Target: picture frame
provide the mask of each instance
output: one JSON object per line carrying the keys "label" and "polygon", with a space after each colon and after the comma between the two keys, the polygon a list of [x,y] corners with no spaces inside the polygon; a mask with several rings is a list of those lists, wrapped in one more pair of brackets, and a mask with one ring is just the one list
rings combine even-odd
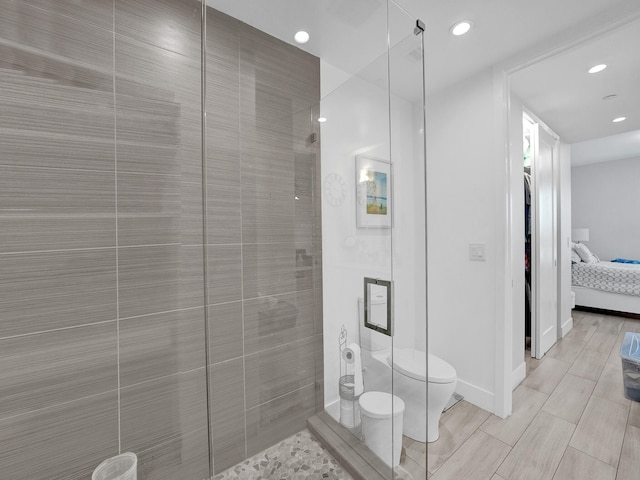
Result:
{"label": "picture frame", "polygon": [[392,173],[390,161],[363,155],[356,155],[356,227],[361,228],[392,228]]}

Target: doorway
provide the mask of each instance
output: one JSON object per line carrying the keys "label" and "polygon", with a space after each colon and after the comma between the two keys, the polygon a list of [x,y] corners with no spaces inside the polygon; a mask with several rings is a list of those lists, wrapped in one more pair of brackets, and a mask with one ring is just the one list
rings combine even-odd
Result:
{"label": "doorway", "polygon": [[529,334],[531,357],[539,359],[551,348],[558,338],[557,307],[558,303],[558,266],[557,257],[558,215],[557,211],[558,201],[557,163],[559,138],[551,129],[529,112],[523,111],[523,133],[525,208],[525,339]]}

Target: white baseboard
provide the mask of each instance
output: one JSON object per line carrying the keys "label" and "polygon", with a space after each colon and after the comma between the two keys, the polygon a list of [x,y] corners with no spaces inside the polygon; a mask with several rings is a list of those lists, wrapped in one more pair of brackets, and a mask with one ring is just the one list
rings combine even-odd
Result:
{"label": "white baseboard", "polygon": [[465,400],[485,410],[494,413],[495,396],[493,393],[459,379],[458,379],[455,392],[463,395]]}
{"label": "white baseboard", "polygon": [[563,337],[572,330],[573,326],[573,319],[574,318],[570,317],[561,325],[561,338],[565,338]]}
{"label": "white baseboard", "polygon": [[526,362],[523,362],[515,368],[512,373],[512,391],[526,378]]}

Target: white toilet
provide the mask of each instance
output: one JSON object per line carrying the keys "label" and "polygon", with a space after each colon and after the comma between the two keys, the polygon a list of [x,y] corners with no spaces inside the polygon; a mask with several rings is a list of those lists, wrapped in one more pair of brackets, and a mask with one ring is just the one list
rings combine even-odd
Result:
{"label": "white toilet", "polygon": [[[439,437],[439,422],[443,409],[454,392],[457,381],[456,371],[451,365],[435,355],[428,354],[428,386],[426,373],[427,363],[427,356],[425,352],[409,348],[391,348],[391,338],[383,334],[364,327],[363,316],[364,307],[363,300],[359,298],[360,326],[360,334],[365,391],[375,390],[391,393],[391,366],[393,366],[393,393],[401,398],[405,405],[403,433],[412,439],[423,442],[435,442]],[[386,315],[386,298],[378,303],[372,302],[372,315]]]}

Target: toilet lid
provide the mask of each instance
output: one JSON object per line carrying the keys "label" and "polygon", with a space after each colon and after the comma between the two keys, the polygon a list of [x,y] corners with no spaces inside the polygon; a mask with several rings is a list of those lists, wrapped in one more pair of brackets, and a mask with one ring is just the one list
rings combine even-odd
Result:
{"label": "toilet lid", "polygon": [[[388,361],[392,364],[394,369],[411,378],[421,381],[426,381],[426,353],[413,349],[402,349],[398,348],[393,350],[393,355],[389,355]],[[428,359],[428,381],[431,383],[451,383],[457,379],[455,369],[448,363],[436,356],[429,354]]]}
{"label": "toilet lid", "polygon": [[429,354],[428,363],[429,377],[428,381],[431,383],[448,383],[455,382],[457,378],[456,370],[448,363],[435,355]]}
{"label": "toilet lid", "polygon": [[362,394],[359,399],[360,408],[363,413],[372,418],[389,418],[403,412],[405,408],[403,400],[396,396],[385,392],[374,391]]}

